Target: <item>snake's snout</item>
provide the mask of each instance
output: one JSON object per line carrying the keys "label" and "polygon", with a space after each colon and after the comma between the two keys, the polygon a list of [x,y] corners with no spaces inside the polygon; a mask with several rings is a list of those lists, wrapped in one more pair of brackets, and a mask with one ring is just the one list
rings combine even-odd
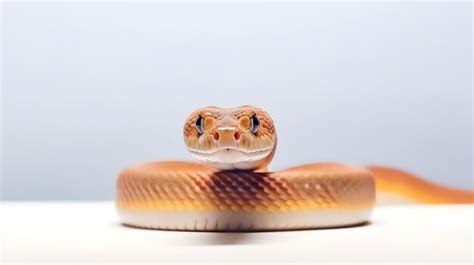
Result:
{"label": "snake's snout", "polygon": [[[240,140],[241,134],[239,131],[236,131],[232,133],[233,136],[235,140],[236,141],[238,142]],[[215,141],[219,141],[220,138],[221,140],[220,134],[221,136],[221,132],[217,131],[215,133],[214,131],[213,137]]]}
{"label": "snake's snout", "polygon": [[222,148],[233,148],[237,147],[239,142],[241,138],[241,132],[235,127],[225,127],[223,128],[217,128],[213,134],[213,138],[217,145],[221,147]]}

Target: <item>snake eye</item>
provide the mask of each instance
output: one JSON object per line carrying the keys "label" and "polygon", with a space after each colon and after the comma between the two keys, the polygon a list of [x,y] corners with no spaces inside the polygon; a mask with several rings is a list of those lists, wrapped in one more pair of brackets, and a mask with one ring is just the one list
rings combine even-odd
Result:
{"label": "snake eye", "polygon": [[250,127],[250,131],[254,134],[256,134],[260,126],[260,121],[257,116],[258,115],[253,115],[250,119],[251,122]]}
{"label": "snake eye", "polygon": [[199,116],[198,117],[195,124],[197,130],[200,135],[203,134],[203,119],[204,121],[203,117]]}

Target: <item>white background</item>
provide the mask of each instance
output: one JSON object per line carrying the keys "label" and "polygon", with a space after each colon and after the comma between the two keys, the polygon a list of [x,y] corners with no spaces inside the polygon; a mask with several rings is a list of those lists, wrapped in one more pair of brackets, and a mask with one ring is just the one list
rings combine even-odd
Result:
{"label": "white background", "polygon": [[392,264],[427,264],[443,262],[450,264],[472,264],[472,225],[473,207],[469,205],[431,206],[426,205],[408,206],[377,207],[368,225],[334,229],[315,229],[311,230],[235,233],[164,231],[131,228],[119,225],[112,202],[6,202],[0,209],[5,217],[0,220],[4,245],[0,259],[3,264],[18,262],[36,262],[69,264],[73,262],[107,262],[136,264],[140,262],[203,262],[217,262],[221,264],[232,262],[247,262],[288,263],[305,262],[313,264],[324,262],[346,262],[352,264],[361,262],[373,264],[384,262]]}
{"label": "white background", "polygon": [[112,199],[114,194],[116,174],[125,166],[151,160],[190,159],[184,148],[181,131],[185,117],[195,108],[208,105],[229,106],[252,104],[262,106],[273,116],[279,135],[278,150],[271,169],[318,161],[335,161],[360,164],[382,164],[406,169],[439,183],[472,189],[472,3],[275,3],[103,3],[21,3],[5,2],[2,7],[2,182],[2,198],[8,200]]}

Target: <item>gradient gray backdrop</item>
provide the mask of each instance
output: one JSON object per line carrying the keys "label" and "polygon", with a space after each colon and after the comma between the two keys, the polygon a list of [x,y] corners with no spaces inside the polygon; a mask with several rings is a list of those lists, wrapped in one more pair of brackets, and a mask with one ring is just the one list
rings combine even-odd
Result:
{"label": "gradient gray backdrop", "polygon": [[193,109],[207,105],[232,106],[253,103],[266,108],[276,122],[279,139],[278,150],[271,169],[318,161],[336,161],[360,164],[384,164],[407,169],[439,183],[472,189],[472,3],[263,3],[259,4],[205,3],[19,3],[3,2],[2,29],[2,198],[8,200],[112,199],[114,195],[116,174],[124,167],[149,160],[190,159],[184,147],[181,130],[184,120]]}

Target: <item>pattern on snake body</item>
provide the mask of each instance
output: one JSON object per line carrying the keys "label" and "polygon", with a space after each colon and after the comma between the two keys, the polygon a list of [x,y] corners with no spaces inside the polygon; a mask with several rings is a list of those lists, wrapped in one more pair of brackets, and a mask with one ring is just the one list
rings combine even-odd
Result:
{"label": "pattern on snake body", "polygon": [[474,193],[436,185],[403,171],[384,167],[363,167],[334,163],[319,163],[303,165],[275,172],[268,172],[267,167],[276,151],[277,137],[273,121],[263,109],[252,106],[242,106],[235,108],[207,107],[194,111],[184,123],[184,140],[189,152],[202,163],[178,161],[164,161],[152,162],[127,168],[118,176],[117,185],[116,205],[122,223],[130,226],[156,229],[214,231],[248,231],[301,229],[350,226],[368,222],[376,202],[399,201],[425,203],[474,203]]}

